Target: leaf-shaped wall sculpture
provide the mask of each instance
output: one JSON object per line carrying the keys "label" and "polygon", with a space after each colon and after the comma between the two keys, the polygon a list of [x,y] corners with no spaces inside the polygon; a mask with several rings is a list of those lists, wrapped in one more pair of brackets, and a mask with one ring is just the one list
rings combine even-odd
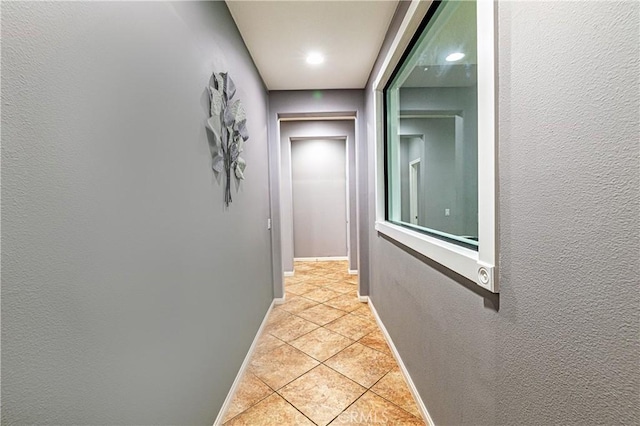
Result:
{"label": "leaf-shaped wall sculpture", "polygon": [[223,97],[215,88],[209,87],[210,93],[210,101],[211,105],[210,114],[212,116],[219,116],[222,110]]}
{"label": "leaf-shaped wall sculpture", "polygon": [[222,76],[224,83],[224,89],[225,99],[228,101],[232,99],[235,94],[236,90],[236,89],[235,85],[233,81],[228,75],[228,73],[221,73],[220,75]]}
{"label": "leaf-shaped wall sculpture", "polygon": [[220,173],[224,170],[226,175],[225,190],[225,203],[227,207],[231,201],[231,170],[237,179],[244,179],[244,171],[246,167],[246,161],[239,156],[243,149],[243,144],[249,137],[246,122],[246,111],[239,100],[232,100],[236,92],[236,86],[227,73],[213,73],[208,87],[210,104],[210,116],[207,122],[207,126],[213,135],[215,148],[212,153],[212,168],[214,172]]}
{"label": "leaf-shaped wall sculpture", "polygon": [[244,175],[243,173],[245,169],[246,165],[246,164],[245,160],[239,157],[235,168],[235,174],[238,179],[244,179]]}
{"label": "leaf-shaped wall sculpture", "polygon": [[248,132],[246,126],[246,120],[237,125],[238,129],[237,130],[243,141],[246,141],[249,137]]}

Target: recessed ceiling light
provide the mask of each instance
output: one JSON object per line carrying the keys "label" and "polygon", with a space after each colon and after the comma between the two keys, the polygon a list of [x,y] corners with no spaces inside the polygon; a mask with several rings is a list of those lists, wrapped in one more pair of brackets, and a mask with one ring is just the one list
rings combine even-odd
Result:
{"label": "recessed ceiling light", "polygon": [[465,57],[465,54],[461,52],[456,52],[448,55],[445,59],[445,60],[449,62],[453,62],[458,61]]}
{"label": "recessed ceiling light", "polygon": [[425,66],[424,71],[428,71],[428,69],[430,68],[426,67]]}
{"label": "recessed ceiling light", "polygon": [[320,64],[324,62],[324,56],[321,54],[317,52],[312,52],[308,54],[306,58],[306,62],[311,65],[316,65]]}

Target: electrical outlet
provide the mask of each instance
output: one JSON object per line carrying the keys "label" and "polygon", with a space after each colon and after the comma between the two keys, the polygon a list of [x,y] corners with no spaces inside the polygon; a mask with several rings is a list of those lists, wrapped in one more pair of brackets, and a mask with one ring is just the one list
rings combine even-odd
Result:
{"label": "electrical outlet", "polygon": [[445,212],[445,216],[450,216],[450,209],[448,208],[446,208],[444,214]]}

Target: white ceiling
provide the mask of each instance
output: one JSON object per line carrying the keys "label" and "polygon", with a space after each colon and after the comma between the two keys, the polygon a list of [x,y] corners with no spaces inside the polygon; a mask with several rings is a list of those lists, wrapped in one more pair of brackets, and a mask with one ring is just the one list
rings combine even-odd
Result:
{"label": "white ceiling", "polygon": [[[308,1],[247,1],[225,0],[251,55],[268,89],[273,90],[334,89],[359,89],[364,88],[397,5],[398,0],[359,1],[330,1],[326,0]],[[323,64],[312,66],[306,63],[306,55],[313,50],[326,56]]]}

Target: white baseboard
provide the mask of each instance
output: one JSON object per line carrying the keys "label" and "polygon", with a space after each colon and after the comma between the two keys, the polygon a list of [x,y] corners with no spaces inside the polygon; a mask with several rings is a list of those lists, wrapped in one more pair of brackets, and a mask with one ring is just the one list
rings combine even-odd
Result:
{"label": "white baseboard", "polygon": [[295,270],[293,271],[284,271],[284,277],[290,277],[294,276],[295,272]]}
{"label": "white baseboard", "polygon": [[[217,426],[221,425],[233,398],[249,364],[258,341],[267,322],[268,317],[274,305],[278,299],[274,299],[269,308],[260,326],[248,351],[224,402],[214,422],[213,426]],[[281,301],[285,301],[283,297]]]}
{"label": "white baseboard", "polygon": [[294,258],[294,261],[309,261],[313,262],[324,261],[344,261],[348,260],[348,257],[344,256],[345,257],[338,256],[340,257],[308,257]]}
{"label": "white baseboard", "polygon": [[369,303],[369,297],[367,296],[361,296],[359,292],[358,291],[357,296],[359,301],[363,303]]}
{"label": "white baseboard", "polygon": [[353,275],[358,275],[358,270],[348,270],[348,274]]}
{"label": "white baseboard", "polygon": [[284,303],[285,302],[286,294],[281,298],[274,298],[273,303],[275,305],[280,305]]}
{"label": "white baseboard", "polygon": [[430,426],[436,426],[430,415],[411,378],[389,334],[377,313],[377,312],[370,299],[368,305],[374,316],[378,325],[390,348],[394,357],[397,362],[404,377],[415,400],[419,410],[424,420]]}

